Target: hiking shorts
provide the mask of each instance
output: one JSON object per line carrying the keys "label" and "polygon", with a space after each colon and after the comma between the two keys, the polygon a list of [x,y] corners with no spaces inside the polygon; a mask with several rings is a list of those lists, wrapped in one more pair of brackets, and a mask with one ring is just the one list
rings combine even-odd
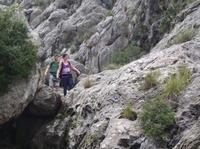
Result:
{"label": "hiking shorts", "polygon": [[51,74],[50,73],[49,80],[49,86],[52,87],[59,87],[59,83],[60,84],[58,79],[57,79],[55,75]]}

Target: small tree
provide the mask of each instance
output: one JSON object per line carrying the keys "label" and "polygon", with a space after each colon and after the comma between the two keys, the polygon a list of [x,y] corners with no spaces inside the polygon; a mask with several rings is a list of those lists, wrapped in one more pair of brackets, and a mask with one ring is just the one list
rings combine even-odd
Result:
{"label": "small tree", "polygon": [[160,138],[168,134],[167,129],[168,128],[173,124],[174,117],[174,113],[172,109],[169,105],[168,103],[163,100],[159,99],[155,99],[148,102],[148,103],[143,106],[143,110],[140,117],[140,123],[142,128],[147,136],[155,139],[156,138]]}
{"label": "small tree", "polygon": [[26,25],[22,22],[18,20],[14,20],[13,17],[13,10],[4,11],[0,9],[0,94],[3,94],[8,89],[8,85],[15,79],[21,77],[27,77],[34,65],[36,61],[36,48],[33,43],[29,40],[28,33],[28,29]]}

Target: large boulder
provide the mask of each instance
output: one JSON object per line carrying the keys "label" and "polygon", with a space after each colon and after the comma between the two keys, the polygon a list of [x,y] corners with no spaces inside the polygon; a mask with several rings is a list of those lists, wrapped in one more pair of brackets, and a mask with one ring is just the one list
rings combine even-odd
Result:
{"label": "large boulder", "polygon": [[51,88],[47,87],[41,87],[37,92],[34,99],[30,104],[28,108],[29,113],[35,116],[43,117],[53,116],[58,112],[59,108],[61,105],[61,99],[60,95],[55,93]]}
{"label": "large boulder", "polygon": [[28,105],[33,99],[35,95],[37,89],[40,76],[38,68],[33,71],[32,72],[28,78],[29,79],[21,79],[17,80],[12,84],[10,85],[8,93],[0,97],[0,124],[2,124],[8,121],[12,118],[16,117],[21,114]]}

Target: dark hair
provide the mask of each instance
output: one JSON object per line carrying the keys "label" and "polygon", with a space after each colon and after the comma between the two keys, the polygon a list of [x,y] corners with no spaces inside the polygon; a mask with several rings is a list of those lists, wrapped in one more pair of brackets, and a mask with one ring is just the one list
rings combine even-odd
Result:
{"label": "dark hair", "polygon": [[64,58],[69,55],[67,54],[63,54],[62,58],[63,57]]}

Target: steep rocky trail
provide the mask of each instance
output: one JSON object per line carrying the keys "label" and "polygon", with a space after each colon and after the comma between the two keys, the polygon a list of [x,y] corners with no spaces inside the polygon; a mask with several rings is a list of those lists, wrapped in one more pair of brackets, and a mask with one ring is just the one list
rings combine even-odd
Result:
{"label": "steep rocky trail", "polygon": [[[58,149],[60,145],[67,146],[67,148],[93,148],[109,149],[118,148],[122,149],[129,148],[145,149],[154,148],[161,148],[186,149],[199,148],[199,92],[199,77],[200,73],[199,71],[200,55],[199,48],[200,44],[199,39],[199,2],[198,2],[187,9],[185,16],[184,20],[176,25],[172,32],[157,44],[157,45],[149,54],[144,56],[140,59],[129,64],[117,70],[105,71],[99,74],[91,75],[86,78],[81,80],[69,94],[65,100],[71,106],[57,115],[56,120],[46,126],[46,129],[41,130],[38,135],[34,140],[34,144],[38,144],[39,136],[44,138],[43,144],[38,145],[36,148],[41,148],[53,142],[46,142],[47,139],[51,140],[47,134],[51,134],[52,140],[58,134],[62,134],[61,137],[56,137],[60,144],[54,144]],[[159,80],[162,82],[172,74],[176,72],[178,66],[183,66],[184,64],[192,73],[191,82],[178,98],[177,100],[176,117],[176,124],[178,128],[170,139],[163,143],[159,142],[154,142],[144,136],[137,119],[133,121],[125,119],[121,119],[120,115],[122,111],[129,103],[133,103],[134,111],[139,115],[141,108],[144,103],[158,94],[163,87],[163,84],[161,83],[159,87],[153,88],[147,91],[140,90],[140,84],[144,76],[152,70],[158,70],[161,74]],[[173,45],[168,48],[163,48],[174,38],[179,34],[180,30],[186,28],[191,25],[194,25],[197,30],[196,36],[190,41],[181,44]],[[89,88],[85,89],[83,85],[88,78],[93,82],[93,86]],[[60,120],[60,115],[64,115],[64,120]],[[51,130],[56,128],[60,130],[53,131]],[[68,114],[70,108],[73,112]]]}
{"label": "steep rocky trail", "polygon": [[[65,53],[71,53],[74,65],[78,66],[84,73],[97,73],[92,75],[83,74],[77,84],[68,94],[66,98],[62,97],[61,92],[55,93],[40,84],[40,74],[33,72],[32,78],[16,84],[13,88],[14,94],[7,94],[1,98],[0,103],[0,123],[4,123],[14,117],[19,116],[17,119],[4,125],[0,126],[3,136],[6,141],[0,143],[4,148],[15,149],[16,142],[28,141],[24,148],[37,149],[47,149],[51,148],[56,149],[200,149],[200,128],[199,124],[200,120],[200,102],[199,98],[200,94],[200,17],[200,1],[198,0],[188,6],[178,14],[171,24],[171,31],[163,36],[164,33],[160,30],[160,22],[165,11],[169,3],[157,0],[144,1],[142,0],[110,0],[106,1],[102,0],[54,0],[56,1],[45,0],[40,5],[38,2],[30,0],[19,0],[20,4],[23,8],[34,37],[40,47],[38,54],[42,61],[48,61],[51,55],[56,52]],[[155,97],[163,91],[165,81],[172,75],[175,74],[179,66],[184,66],[188,68],[192,74],[190,78],[190,83],[182,91],[175,101],[171,101],[167,99],[174,107],[175,113],[175,125],[171,131],[172,135],[156,142],[145,136],[139,122],[139,117],[143,106],[146,102]],[[112,54],[123,50],[133,42],[150,53],[116,70],[109,70],[100,72],[104,66],[108,65]],[[160,72],[159,79],[159,85],[146,90],[141,90],[141,83],[146,75],[152,71],[156,71]],[[28,139],[22,137],[20,141],[12,142],[12,133],[16,130],[21,123],[29,125],[31,130],[24,128],[19,129],[22,134],[29,135]],[[121,117],[122,111],[130,104],[134,107],[135,116],[131,120]],[[191,35],[194,30],[196,32],[190,39],[181,41],[187,30]],[[92,84],[87,88],[83,85],[88,79]],[[77,48],[74,53],[70,52],[71,44]],[[25,108],[24,114],[20,115]],[[28,122],[29,117],[33,118]]]}

